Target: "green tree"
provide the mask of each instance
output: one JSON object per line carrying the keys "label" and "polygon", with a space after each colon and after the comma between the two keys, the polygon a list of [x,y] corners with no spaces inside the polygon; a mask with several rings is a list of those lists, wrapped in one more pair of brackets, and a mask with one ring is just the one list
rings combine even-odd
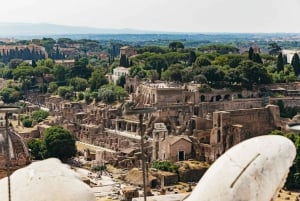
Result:
{"label": "green tree", "polygon": [[252,57],[253,57],[252,60],[257,63],[263,64],[263,62],[259,54],[258,53],[254,53]]}
{"label": "green tree", "polygon": [[282,53],[279,53],[278,57],[277,58],[277,63],[276,68],[277,66],[277,72],[283,71],[284,69],[284,62],[283,58]]}
{"label": "green tree", "polygon": [[202,84],[207,83],[207,79],[203,74],[199,74],[195,76],[194,79],[196,82]]}
{"label": "green tree", "polygon": [[162,70],[167,68],[167,62],[164,56],[156,54],[152,54],[152,55],[146,58],[145,70],[152,70],[152,69],[157,71],[159,75],[159,79],[160,78]]}
{"label": "green tree", "polygon": [[42,40],[40,42],[43,47],[45,47],[45,48],[48,53],[52,53],[50,52],[52,51],[54,46],[56,42],[54,39],[50,38],[42,38]]}
{"label": "green tree", "polygon": [[152,83],[157,80],[159,79],[159,75],[157,71],[155,70],[151,70],[147,71],[147,76],[151,81]]}
{"label": "green tree", "polygon": [[178,41],[174,41],[174,42],[169,43],[169,49],[172,51],[176,51],[178,49],[184,49],[184,47],[183,43],[182,43]]}
{"label": "green tree", "polygon": [[78,60],[76,60],[74,66],[70,69],[70,73],[71,77],[79,77],[87,79],[91,76],[91,69],[90,69],[87,67],[89,62],[88,59],[89,58],[83,57]]}
{"label": "green tree", "polygon": [[3,88],[0,92],[0,96],[1,96],[4,103],[14,103],[18,101],[19,99],[20,101],[21,96],[20,92],[13,88],[7,87],[5,88]]}
{"label": "green tree", "polygon": [[199,93],[211,93],[212,90],[210,86],[206,84],[201,84],[201,85],[198,89]]}
{"label": "green tree", "polygon": [[45,156],[46,158],[53,157],[59,158],[60,160],[65,161],[69,158],[75,156],[76,152],[75,140],[73,136],[71,135],[69,131],[59,126],[52,126],[52,127],[45,129],[44,134],[43,132],[44,139],[43,144],[45,148]]}
{"label": "green tree", "polygon": [[243,61],[238,67],[239,72],[241,72],[241,77],[242,81],[241,81],[243,86],[249,89],[252,89],[253,85],[256,84],[267,84],[271,83],[272,80],[265,67],[260,64],[255,63],[251,61],[247,60],[248,61]]}
{"label": "green tree", "polygon": [[0,71],[0,76],[5,79],[13,79],[13,73],[12,75],[13,70],[7,67],[3,68],[1,68]]}
{"label": "green tree", "polygon": [[116,83],[118,86],[123,87],[124,87],[125,83],[126,83],[126,79],[124,75],[120,76]]}
{"label": "green tree", "polygon": [[211,63],[207,57],[203,56],[199,56],[199,58],[198,56],[195,62],[195,66],[200,67],[204,66],[208,66],[212,64]]}
{"label": "green tree", "polygon": [[212,52],[210,53],[214,52],[220,54],[227,54],[238,53],[239,49],[237,47],[229,45],[217,44],[212,44],[214,45],[209,45],[200,47],[197,49],[201,52]]}
{"label": "green tree", "polygon": [[241,76],[241,72],[240,69],[232,68],[233,69],[229,69],[225,77],[225,79],[228,83],[230,87],[231,86],[235,84],[240,84],[242,80]]}
{"label": "green tree", "polygon": [[182,75],[182,82],[184,82],[184,83],[193,81],[194,75],[195,77],[195,72],[193,71],[193,67],[189,66],[191,67],[186,67],[181,71]]}
{"label": "green tree", "polygon": [[43,158],[43,153],[42,140],[33,138],[34,139],[29,139],[27,142],[28,147],[30,151],[30,153],[33,159],[38,160],[44,159]]}
{"label": "green tree", "polygon": [[281,47],[275,42],[273,42],[268,45],[269,54],[272,55],[276,55],[281,51]]}
{"label": "green tree", "polygon": [[48,90],[46,90],[50,93],[54,93],[58,88],[58,85],[54,82],[50,82],[48,88]]}
{"label": "green tree", "polygon": [[99,90],[98,95],[100,99],[101,100],[107,103],[111,103],[115,101],[116,99],[121,100],[128,96],[128,95],[127,91],[123,88],[119,86],[112,85],[112,84],[102,86]]}
{"label": "green tree", "polygon": [[59,65],[54,65],[53,70],[53,74],[55,78],[55,80],[59,83],[65,84],[66,82],[66,80],[68,76],[67,76],[69,72],[68,71],[67,67],[65,65],[57,64]]}
{"label": "green tree", "polygon": [[69,84],[73,87],[74,91],[82,91],[86,90],[87,86],[88,88],[88,83],[86,79],[78,77],[75,77],[69,80]]}
{"label": "green tree", "polygon": [[189,53],[188,62],[189,67],[190,66],[195,62],[197,57],[195,52],[194,51],[190,51]]}
{"label": "green tree", "polygon": [[300,73],[300,66],[299,55],[296,53],[295,53],[292,58],[291,65],[292,65],[296,76],[298,76]]}
{"label": "green tree", "polygon": [[27,96],[28,89],[32,83],[31,80],[34,74],[34,71],[32,66],[18,66],[17,68],[13,70],[13,75],[14,79],[19,79],[22,84],[22,87],[25,95]]}
{"label": "green tree", "polygon": [[84,95],[81,91],[78,95],[78,99],[79,101],[84,99]]}
{"label": "green tree", "polygon": [[91,91],[95,91],[99,89],[102,86],[108,84],[108,81],[105,76],[103,72],[99,70],[95,70],[94,73],[93,71],[89,80],[90,87]]}
{"label": "green tree", "polygon": [[17,68],[13,70],[13,75],[15,79],[19,79],[19,78],[23,79],[27,77],[33,76],[34,74],[34,70],[32,66],[18,66]]}
{"label": "green tree", "polygon": [[208,83],[210,83],[210,86],[216,86],[218,82],[225,80],[224,79],[225,73],[217,66],[205,66],[201,68],[201,72],[207,79]]}
{"label": "green tree", "polygon": [[73,97],[73,87],[69,86],[62,86],[57,89],[58,90],[58,94],[59,96],[64,98],[68,100],[72,98],[70,97]]}
{"label": "green tree", "polygon": [[163,75],[164,79],[171,81],[182,82],[182,72],[181,72],[184,68],[182,64],[172,64],[164,73],[163,71],[164,77]]}
{"label": "green tree", "polygon": [[227,55],[221,55],[217,57],[216,57],[214,61],[212,63],[215,65],[223,66],[228,65],[228,61],[229,59]]}
{"label": "green tree", "polygon": [[99,95],[100,99],[106,103],[111,103],[115,101],[116,100],[116,96],[113,90],[109,88],[103,87],[101,87],[99,91]]}
{"label": "green tree", "polygon": [[120,66],[125,67],[129,67],[128,59],[125,54],[122,54],[120,58]]}
{"label": "green tree", "polygon": [[173,162],[169,161],[158,161],[156,160],[152,162],[152,167],[159,170],[165,171],[172,172],[176,173],[178,170],[178,168]]}
{"label": "green tree", "polygon": [[28,118],[24,119],[22,122],[23,126],[27,128],[32,127],[33,120]]}
{"label": "green tree", "polygon": [[42,93],[44,93],[43,88],[44,90],[45,79],[45,75],[49,73],[50,73],[50,71],[51,69],[45,66],[38,66],[34,68],[34,73],[37,77],[41,77],[42,81]]}
{"label": "green tree", "polygon": [[8,62],[8,67],[12,69],[14,69],[22,63],[24,61],[21,59],[11,59],[9,63]]}
{"label": "green tree", "polygon": [[32,119],[39,122],[47,118],[49,114],[47,111],[41,110],[36,110],[38,111],[33,111],[32,114]]}
{"label": "green tree", "polygon": [[228,56],[228,65],[232,68],[236,68],[244,58],[243,57],[242,55],[238,54],[231,54],[226,56]]}
{"label": "green tree", "polygon": [[122,100],[128,96],[128,92],[122,87],[118,86],[113,86],[113,90],[117,99],[120,100]]}
{"label": "green tree", "polygon": [[253,60],[254,51],[252,47],[250,47],[248,53],[248,58],[249,60]]}

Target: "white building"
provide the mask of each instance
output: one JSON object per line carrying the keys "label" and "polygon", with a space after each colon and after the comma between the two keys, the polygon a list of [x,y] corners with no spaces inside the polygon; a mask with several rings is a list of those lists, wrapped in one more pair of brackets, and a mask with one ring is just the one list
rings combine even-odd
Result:
{"label": "white building", "polygon": [[290,64],[295,53],[298,53],[296,54],[300,55],[300,50],[294,50],[296,49],[292,50],[282,50],[282,54],[287,56],[287,62]]}
{"label": "white building", "polygon": [[123,75],[124,76],[129,75],[129,72],[130,68],[121,67],[117,67],[113,69],[113,73],[112,78],[113,83],[116,84],[117,80]]}

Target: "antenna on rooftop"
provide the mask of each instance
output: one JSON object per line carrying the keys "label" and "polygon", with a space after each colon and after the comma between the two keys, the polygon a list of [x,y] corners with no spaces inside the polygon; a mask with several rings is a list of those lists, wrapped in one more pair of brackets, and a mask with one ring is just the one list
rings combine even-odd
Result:
{"label": "antenna on rooftop", "polygon": [[156,108],[150,107],[134,107],[136,106],[132,103],[134,102],[124,103],[123,113],[126,115],[131,115],[138,114],[139,118],[139,125],[141,141],[141,152],[142,158],[141,156],[142,162],[142,166],[143,182],[144,200],[145,201],[147,200],[147,193],[146,174],[146,166],[145,159],[144,142],[144,138],[143,119],[143,115],[148,113],[152,113],[156,111]]}

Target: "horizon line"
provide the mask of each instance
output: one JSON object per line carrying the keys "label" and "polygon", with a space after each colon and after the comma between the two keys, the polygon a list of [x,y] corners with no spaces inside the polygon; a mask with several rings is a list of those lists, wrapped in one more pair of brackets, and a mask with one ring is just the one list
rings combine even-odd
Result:
{"label": "horizon line", "polygon": [[[102,32],[96,33],[64,33],[54,34],[56,33],[44,34],[47,35],[75,35],[73,34],[82,35],[108,35],[106,34],[113,35],[125,35],[123,34],[132,35],[156,34],[191,34],[195,35],[200,34],[250,34],[300,34],[300,31],[272,31],[274,32],[266,31],[254,31],[256,32],[248,31],[250,32],[244,31],[183,31],[161,30],[150,30],[137,28],[125,27],[116,28],[115,26],[114,28],[108,27],[102,27],[90,26],[78,25],[58,24],[46,22],[36,22],[38,23],[30,22],[6,22],[0,21],[0,26],[1,24],[6,25],[18,25],[16,24],[25,25],[42,25],[57,26],[73,28],[84,28],[95,29],[95,31],[98,29],[103,29],[109,31],[109,30],[114,31],[125,31],[127,30],[134,33],[100,33]],[[40,34],[24,34],[27,35],[42,35]],[[25,35],[23,34],[12,34],[15,35]],[[0,32],[0,36],[2,35]],[[141,33],[138,32],[143,32]]]}

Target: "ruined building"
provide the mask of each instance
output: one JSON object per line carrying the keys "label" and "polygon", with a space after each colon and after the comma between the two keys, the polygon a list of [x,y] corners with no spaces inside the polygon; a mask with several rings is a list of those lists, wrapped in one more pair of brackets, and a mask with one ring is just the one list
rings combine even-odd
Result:
{"label": "ruined building", "polygon": [[[266,102],[260,91],[246,91],[232,92],[228,90],[214,90],[209,93],[200,93],[198,84],[184,84],[161,82],[152,83],[148,82],[142,82],[136,78],[127,78],[125,88],[130,94],[130,99],[136,108],[149,107],[155,108],[154,112],[143,115],[143,121],[142,128],[145,135],[144,141],[147,163],[156,160],[167,160],[176,161],[194,159],[210,162],[214,161],[227,150],[234,145],[244,140],[255,136],[267,134],[271,131],[282,126],[279,116],[279,110],[277,106],[269,105],[273,100]],[[82,102],[68,102],[56,97],[48,97],[45,102],[52,115],[61,117],[60,124],[68,128],[71,132],[90,152],[98,162],[107,162],[124,168],[139,167],[141,158],[140,147],[141,138],[140,133],[140,122],[136,115],[125,115],[122,111],[122,103],[111,105],[100,103],[95,103],[88,105]],[[296,98],[291,103],[295,104]]]}

